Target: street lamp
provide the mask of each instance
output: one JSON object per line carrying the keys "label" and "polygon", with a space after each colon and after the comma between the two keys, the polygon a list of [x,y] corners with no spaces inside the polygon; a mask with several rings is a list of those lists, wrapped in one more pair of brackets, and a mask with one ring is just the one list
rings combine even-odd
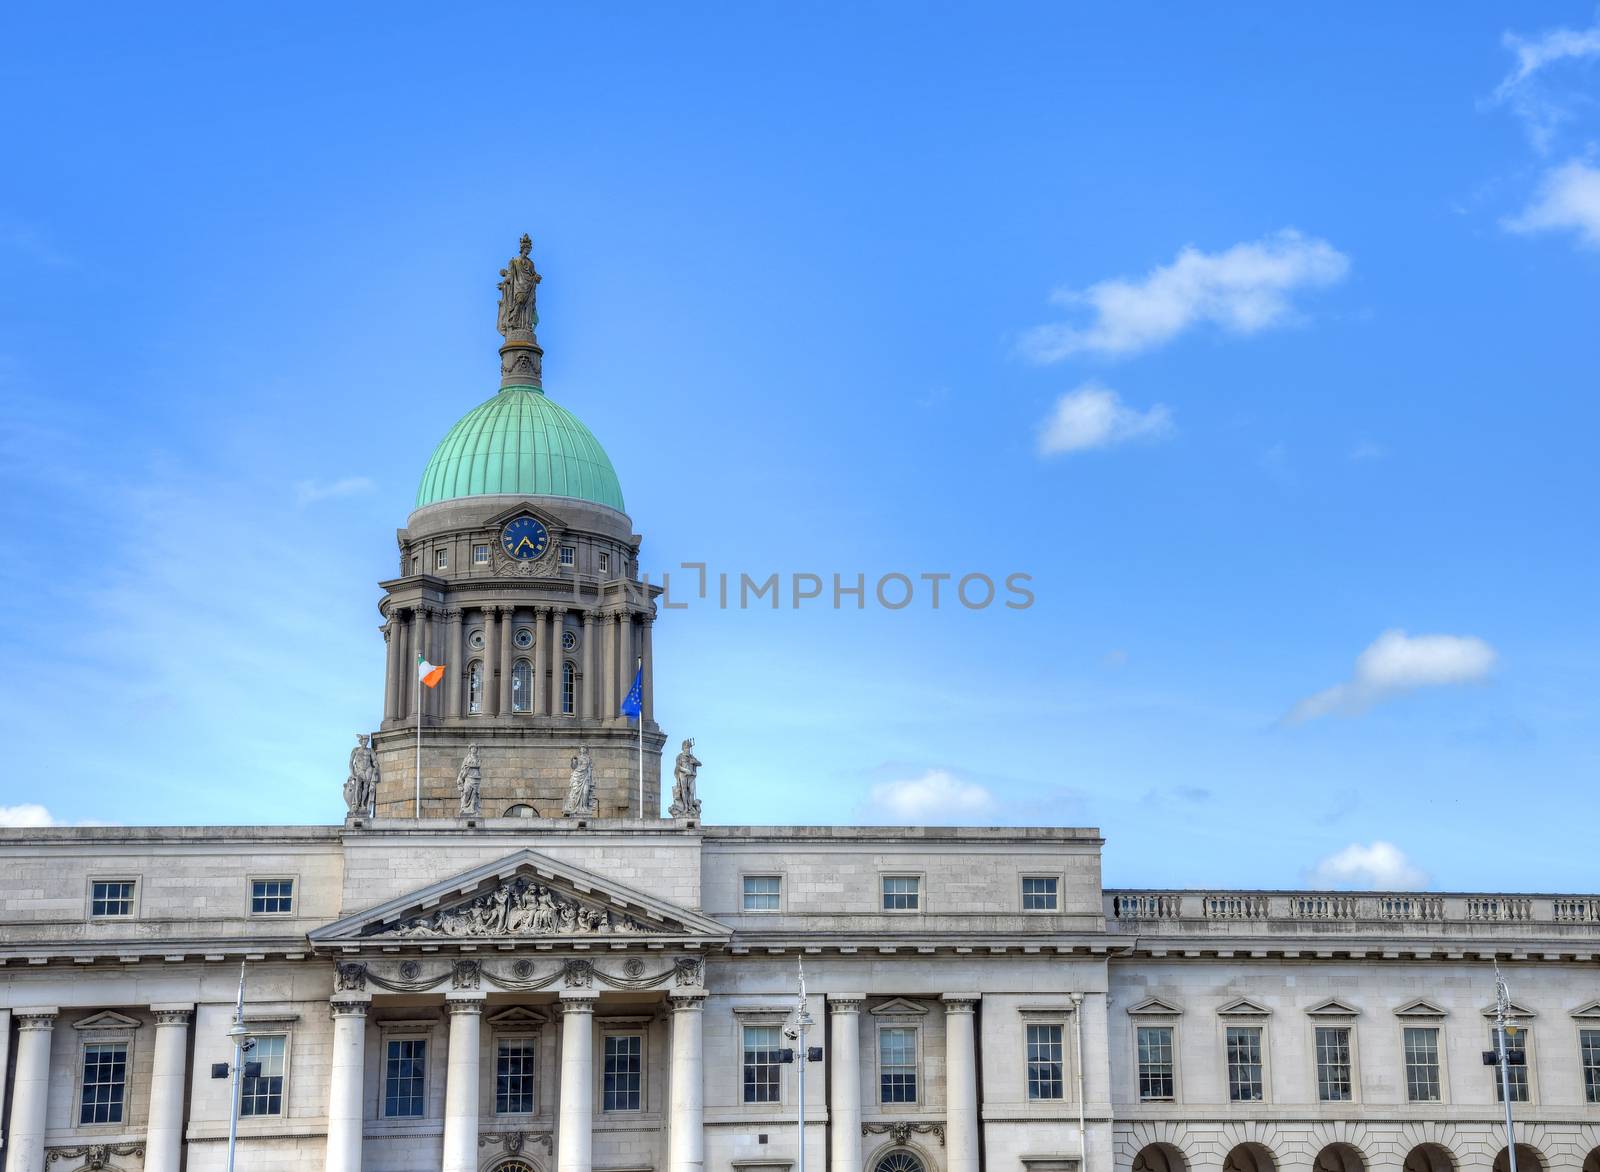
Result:
{"label": "street lamp", "polygon": [[217,1063],[212,1066],[212,1078],[231,1078],[230,1093],[231,1097],[226,1172],[234,1172],[238,1124],[241,1102],[241,1077],[259,1077],[260,1062],[244,1062],[244,1054],[255,1048],[255,1042],[244,1022],[244,985],[246,964],[242,960],[235,1011],[232,1023],[224,1035],[233,1041],[234,1058],[232,1063]]}
{"label": "street lamp", "polygon": [[806,1135],[805,1130],[805,1080],[807,1063],[823,1060],[822,1047],[808,1047],[806,1041],[807,1031],[815,1023],[808,1011],[802,958],[797,958],[799,991],[794,1015],[789,1026],[784,1031],[786,1036],[797,1043],[795,1049],[782,1051],[781,1060],[786,1063],[798,1060],[797,1074],[798,1082],[798,1114],[797,1119],[798,1141],[797,1172],[805,1172]]}
{"label": "street lamp", "polygon": [[1514,1049],[1519,1028],[1509,1022],[1511,1003],[1508,986],[1496,962],[1495,967],[1496,1007],[1495,1050],[1483,1052],[1484,1065],[1497,1065],[1505,1111],[1506,1139],[1509,1172],[1517,1172],[1518,1168],[1512,1108],[1510,1069],[1513,1065],[1526,1065],[1526,1051],[1520,1048]]}

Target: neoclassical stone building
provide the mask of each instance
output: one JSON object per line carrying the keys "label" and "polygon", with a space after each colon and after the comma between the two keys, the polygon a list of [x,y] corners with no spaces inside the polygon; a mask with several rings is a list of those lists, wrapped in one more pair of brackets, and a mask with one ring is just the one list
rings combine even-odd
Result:
{"label": "neoclassical stone building", "polygon": [[[232,1102],[230,1025],[243,964],[249,1050],[238,1099],[238,1168],[355,1172],[774,1172],[798,1168],[803,1094],[806,1172],[1218,1172],[1505,1169],[1503,1109],[1487,1065],[1496,960],[1510,979],[1526,1062],[1512,1085],[1521,1170],[1600,1172],[1600,903],[1587,896],[1103,891],[1094,829],[739,827],[703,823],[687,758],[666,816],[659,784],[663,743],[650,700],[654,594],[638,577],[638,543],[613,466],[587,428],[544,394],[535,332],[537,275],[525,246],[501,274],[502,390],[453,426],[428,463],[380,604],[388,655],[380,728],[352,756],[344,824],[324,827],[88,828],[0,831],[0,1098],[5,1172],[223,1169]],[[618,712],[637,676],[639,724]],[[442,662],[444,681],[425,689],[418,675]]]}

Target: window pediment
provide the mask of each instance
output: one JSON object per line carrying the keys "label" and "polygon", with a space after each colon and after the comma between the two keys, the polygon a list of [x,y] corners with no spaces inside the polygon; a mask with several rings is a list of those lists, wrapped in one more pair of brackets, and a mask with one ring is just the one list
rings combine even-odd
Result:
{"label": "window pediment", "polygon": [[[1508,1018],[1523,1019],[1530,1019],[1537,1016],[1536,1012],[1525,1007],[1513,1001],[1506,1010]],[[1497,1013],[1497,1006],[1491,1005],[1482,1009],[1482,1016],[1493,1019]]]}
{"label": "window pediment", "polygon": [[499,1030],[522,1030],[533,1031],[541,1028],[548,1023],[548,1017],[543,1013],[521,1006],[513,1006],[487,1017],[487,1023],[492,1027]]}
{"label": "window pediment", "polygon": [[1267,1007],[1247,998],[1239,997],[1225,1003],[1217,1009],[1218,1016],[1249,1017],[1262,1017],[1269,1016],[1272,1011]]}
{"label": "window pediment", "polygon": [[882,1017],[924,1017],[929,1011],[925,1004],[905,998],[894,998],[872,1008],[868,1012],[872,1015]]}
{"label": "window pediment", "polygon": [[1577,1018],[1590,1019],[1600,1019],[1600,999],[1594,999],[1570,1011],[1570,1016]]}
{"label": "window pediment", "polygon": [[1184,1012],[1180,1007],[1158,997],[1151,996],[1129,1007],[1126,1011],[1129,1015],[1159,1017],[1168,1017],[1180,1015]]}
{"label": "window pediment", "polygon": [[1307,1014],[1313,1016],[1336,1017],[1352,1017],[1360,1014],[1362,1010],[1349,1004],[1338,998],[1330,998],[1306,1010]]}
{"label": "window pediment", "polygon": [[73,1028],[80,1031],[92,1031],[104,1033],[122,1033],[137,1030],[142,1024],[137,1020],[115,1011],[107,1010],[92,1015],[73,1023]]}
{"label": "window pediment", "polygon": [[1399,1007],[1394,1010],[1395,1015],[1402,1017],[1423,1018],[1443,1017],[1448,1015],[1448,1011],[1425,998],[1418,998]]}

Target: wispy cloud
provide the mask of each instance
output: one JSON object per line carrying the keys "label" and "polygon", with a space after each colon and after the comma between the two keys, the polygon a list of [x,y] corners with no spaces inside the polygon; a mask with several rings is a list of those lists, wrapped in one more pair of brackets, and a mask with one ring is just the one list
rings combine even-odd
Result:
{"label": "wispy cloud", "polygon": [[296,503],[302,507],[324,500],[364,494],[374,490],[376,484],[365,476],[354,476],[327,482],[311,480],[302,480],[295,483],[294,488]]}
{"label": "wispy cloud", "polygon": [[1548,150],[1559,126],[1571,117],[1572,96],[1562,94],[1543,82],[1540,76],[1553,65],[1600,57],[1600,21],[1587,29],[1556,28],[1533,36],[1524,36],[1507,31],[1502,41],[1517,59],[1515,67],[1494,91],[1493,102],[1509,106],[1523,121],[1533,146],[1542,153]]}
{"label": "wispy cloud", "polygon": [[1429,876],[1408,858],[1400,848],[1386,841],[1376,841],[1369,844],[1353,843],[1319,861],[1308,873],[1309,883],[1320,888],[1404,891],[1425,889],[1429,883]]}
{"label": "wispy cloud", "polygon": [[1401,629],[1386,630],[1358,656],[1352,678],[1299,701],[1283,720],[1288,724],[1297,724],[1328,715],[1357,715],[1382,700],[1420,688],[1475,683],[1487,678],[1498,658],[1492,647],[1478,637],[1449,635],[1408,635]]}
{"label": "wispy cloud", "polygon": [[1510,231],[1526,234],[1556,231],[1569,231],[1575,233],[1580,243],[1589,248],[1600,248],[1600,169],[1578,159],[1547,171],[1533,200],[1520,214],[1505,221],[1504,226]]}
{"label": "wispy cloud", "polygon": [[960,779],[947,770],[934,768],[914,777],[877,784],[871,788],[868,810],[880,818],[896,823],[919,825],[969,821],[989,814],[996,806],[995,796],[982,785]]}
{"label": "wispy cloud", "polygon": [[1051,300],[1072,312],[1085,311],[1088,319],[1040,325],[1023,334],[1022,350],[1036,362],[1054,363],[1080,353],[1122,357],[1164,345],[1191,328],[1207,322],[1231,334],[1248,335],[1286,322],[1293,313],[1292,295],[1299,290],[1332,285],[1345,278],[1350,260],[1327,242],[1287,228],[1255,242],[1241,243],[1216,254],[1185,247],[1171,264],[1158,267],[1141,279],[1113,278],[1080,290],[1059,290]]}
{"label": "wispy cloud", "polygon": [[1171,413],[1165,405],[1157,404],[1143,411],[1123,405],[1117,392],[1091,381],[1062,395],[1039,430],[1038,449],[1040,456],[1051,456],[1120,444],[1133,440],[1160,438],[1173,432]]}
{"label": "wispy cloud", "polygon": [[1353,462],[1369,462],[1383,459],[1387,454],[1386,450],[1380,445],[1371,441],[1363,440],[1353,445],[1348,454],[1348,458]]}

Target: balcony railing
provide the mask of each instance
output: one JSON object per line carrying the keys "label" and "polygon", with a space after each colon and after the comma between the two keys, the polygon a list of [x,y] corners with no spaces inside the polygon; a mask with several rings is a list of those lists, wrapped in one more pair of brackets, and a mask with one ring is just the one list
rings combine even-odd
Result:
{"label": "balcony railing", "polygon": [[1415,922],[1600,924],[1600,896],[1468,894],[1294,892],[1211,892],[1107,891],[1105,912],[1112,923],[1149,923],[1165,921],[1346,922],[1396,921]]}

